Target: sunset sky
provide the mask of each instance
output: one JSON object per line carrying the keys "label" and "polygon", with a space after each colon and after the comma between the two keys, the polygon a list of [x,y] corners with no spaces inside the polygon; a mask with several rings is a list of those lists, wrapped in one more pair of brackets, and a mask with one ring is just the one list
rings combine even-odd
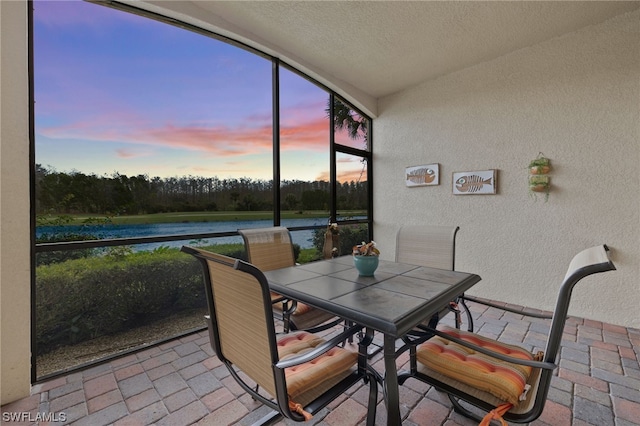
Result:
{"label": "sunset sky", "polygon": [[[154,177],[189,176],[247,177],[268,180],[272,179],[271,136],[271,63],[262,57],[213,39],[151,20],[105,7],[80,1],[39,1],[34,2],[34,46],[36,163],[61,172],[78,171],[87,174],[110,175],[116,172],[130,176],[144,174]],[[328,149],[329,123],[325,113],[328,94],[295,74],[281,70],[281,113],[282,179],[328,180],[329,153]],[[359,175],[363,165],[356,159],[342,156],[338,168],[341,173]]]}

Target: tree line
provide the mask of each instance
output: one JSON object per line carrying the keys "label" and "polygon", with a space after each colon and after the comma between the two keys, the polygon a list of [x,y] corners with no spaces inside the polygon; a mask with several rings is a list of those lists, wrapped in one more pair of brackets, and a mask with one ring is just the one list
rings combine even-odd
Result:
{"label": "tree line", "polygon": [[[216,177],[186,176],[162,178],[145,175],[129,176],[115,172],[111,175],[100,176],[73,171],[68,173],[55,171],[36,164],[35,189],[37,214],[57,213],[72,214],[146,214],[172,212],[217,211],[268,211],[273,209],[273,181],[254,179],[244,177],[223,179]],[[330,201],[330,183],[326,181],[287,181],[280,184],[282,210],[328,210]],[[367,182],[352,182],[337,183],[337,201],[339,209],[348,210],[367,209]]]}

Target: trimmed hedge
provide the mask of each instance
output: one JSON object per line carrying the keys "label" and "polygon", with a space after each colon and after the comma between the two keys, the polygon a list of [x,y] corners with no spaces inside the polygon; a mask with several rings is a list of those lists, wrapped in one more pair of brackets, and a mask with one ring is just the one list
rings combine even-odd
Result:
{"label": "trimmed hedge", "polygon": [[142,325],[183,310],[206,306],[201,267],[193,258],[174,249],[161,252],[142,252],[118,258],[96,257],[74,260],[38,267],[36,274],[36,333],[37,351],[39,355],[61,345],[73,344],[89,339],[118,332]]}
{"label": "trimmed hedge", "polygon": [[[107,255],[76,259],[36,267],[36,355],[42,355],[58,347],[76,344],[87,340],[128,330],[183,311],[206,307],[202,270],[201,266],[192,256],[182,253],[176,248],[162,247],[153,251],[132,253],[128,247],[108,251]],[[207,250],[246,260],[246,254],[242,245],[226,245],[202,247]],[[294,244],[294,254],[300,254],[300,247]]]}

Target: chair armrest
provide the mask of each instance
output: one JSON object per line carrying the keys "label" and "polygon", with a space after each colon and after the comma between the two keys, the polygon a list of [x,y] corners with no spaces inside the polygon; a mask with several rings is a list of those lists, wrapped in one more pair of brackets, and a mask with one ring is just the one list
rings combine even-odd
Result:
{"label": "chair armrest", "polygon": [[285,298],[283,302],[283,306],[284,308],[282,313],[286,316],[287,315],[291,315],[296,311],[297,307],[297,301],[292,299]]}
{"label": "chair armrest", "polygon": [[454,337],[448,334],[439,331],[435,329],[430,329],[429,331],[438,336],[456,343],[462,346],[472,349],[476,351],[503,361],[510,362],[510,363],[551,370],[557,368],[557,365],[553,363],[541,361],[527,360],[513,357],[487,349],[460,339]]}
{"label": "chair armrest", "polygon": [[362,330],[364,326],[357,325],[347,329],[338,335],[318,346],[313,350],[302,355],[280,361],[275,365],[277,368],[284,369],[308,362],[327,352],[345,341],[349,338]]}
{"label": "chair armrest", "polygon": [[280,297],[276,298],[272,298],[271,300],[272,304],[278,303],[281,302],[289,301],[289,298],[281,295]]}
{"label": "chair armrest", "polygon": [[297,301],[289,298],[285,296],[280,296],[280,297],[272,299],[271,300],[272,305],[278,303],[282,303],[284,308],[282,312],[283,315],[292,315],[296,311],[297,307]]}
{"label": "chair armrest", "polygon": [[487,301],[481,300],[471,296],[463,295],[465,296],[461,296],[462,299],[476,303],[492,307],[506,311],[530,317],[545,319],[552,319],[552,314],[545,314],[527,311],[513,309],[508,307],[497,304]]}

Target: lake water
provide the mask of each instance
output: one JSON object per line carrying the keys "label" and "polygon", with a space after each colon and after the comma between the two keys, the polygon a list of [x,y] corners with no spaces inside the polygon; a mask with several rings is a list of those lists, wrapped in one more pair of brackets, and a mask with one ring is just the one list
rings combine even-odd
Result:
{"label": "lake water", "polygon": [[[236,229],[266,227],[272,226],[272,220],[249,220],[242,221],[202,222],[128,225],[96,225],[74,226],[42,226],[36,228],[36,237],[46,234],[61,233],[89,233],[101,239],[145,237],[187,234],[236,231]],[[322,218],[286,219],[281,220],[282,226],[292,227],[318,225],[327,226],[327,217]],[[313,230],[291,232],[293,242],[303,248],[312,248]],[[152,250],[161,246],[175,247],[179,248],[184,244],[189,244],[187,240],[145,244],[138,244],[131,247],[135,250]],[[204,244],[242,243],[242,238],[238,236],[209,239],[204,239],[197,242]]]}

